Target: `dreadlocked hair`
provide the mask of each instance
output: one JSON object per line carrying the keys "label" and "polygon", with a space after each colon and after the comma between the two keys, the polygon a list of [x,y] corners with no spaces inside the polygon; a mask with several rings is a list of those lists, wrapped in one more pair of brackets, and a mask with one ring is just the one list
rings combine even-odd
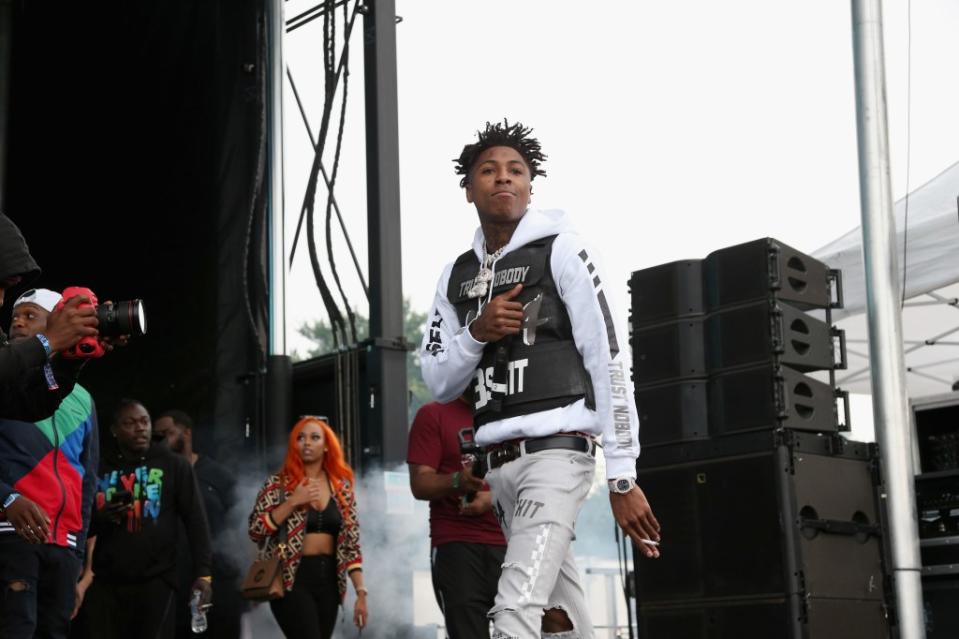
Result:
{"label": "dreadlocked hair", "polygon": [[452,161],[456,162],[455,173],[463,176],[460,182],[460,187],[466,187],[470,180],[470,172],[480,154],[490,147],[503,146],[512,148],[520,154],[529,168],[531,180],[538,175],[547,175],[540,167],[540,163],[545,161],[547,156],[542,153],[540,141],[530,136],[533,129],[524,126],[519,121],[510,125],[505,117],[503,122],[494,124],[487,122],[484,131],[477,131],[477,142],[465,145],[460,156]]}

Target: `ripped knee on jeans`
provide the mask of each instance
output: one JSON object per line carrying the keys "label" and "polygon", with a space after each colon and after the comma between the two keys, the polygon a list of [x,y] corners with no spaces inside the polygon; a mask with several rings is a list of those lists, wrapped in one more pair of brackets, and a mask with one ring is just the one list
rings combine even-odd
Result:
{"label": "ripped knee on jeans", "polygon": [[[547,639],[580,639],[580,635],[575,629],[573,624],[565,610],[561,606],[544,609],[541,625],[542,636]],[[509,605],[500,605],[492,607],[487,616],[493,620],[500,614],[514,614],[518,611]],[[490,639],[519,639],[518,635],[495,629]]]}
{"label": "ripped knee on jeans", "polygon": [[574,629],[572,622],[564,609],[558,606],[544,610],[541,627],[543,633],[561,633],[570,631]]}

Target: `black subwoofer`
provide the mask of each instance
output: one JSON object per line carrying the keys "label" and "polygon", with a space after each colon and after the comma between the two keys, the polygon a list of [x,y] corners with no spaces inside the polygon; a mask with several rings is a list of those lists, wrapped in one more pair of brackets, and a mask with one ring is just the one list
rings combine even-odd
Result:
{"label": "black subwoofer", "polygon": [[[638,605],[648,639],[663,637],[835,637],[872,639],[885,636],[883,568],[875,487],[877,480],[874,447],[833,436],[772,430],[644,451],[638,467],[638,480],[655,509],[663,530],[662,557],[654,562],[637,557],[635,569]],[[853,611],[860,622],[841,625],[851,634],[817,633],[813,629],[831,627],[844,610]],[[675,634],[682,627],[689,634]]]}

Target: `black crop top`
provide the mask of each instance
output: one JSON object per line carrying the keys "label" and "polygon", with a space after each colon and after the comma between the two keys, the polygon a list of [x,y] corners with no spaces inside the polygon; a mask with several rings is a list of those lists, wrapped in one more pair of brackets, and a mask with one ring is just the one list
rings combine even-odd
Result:
{"label": "black crop top", "polygon": [[326,508],[322,511],[318,511],[310,507],[306,520],[305,533],[324,533],[329,534],[336,538],[342,525],[342,516],[338,508],[335,498],[331,495]]}

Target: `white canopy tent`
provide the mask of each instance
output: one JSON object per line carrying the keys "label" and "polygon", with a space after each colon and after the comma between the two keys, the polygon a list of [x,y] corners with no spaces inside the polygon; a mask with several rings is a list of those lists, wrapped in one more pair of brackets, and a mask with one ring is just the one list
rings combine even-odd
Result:
{"label": "white canopy tent", "polygon": [[[909,397],[915,398],[949,392],[959,378],[959,209],[959,161],[895,204],[900,280],[905,282],[905,303],[903,309],[903,335]],[[871,393],[868,351],[868,334],[865,313],[866,300],[862,256],[862,230],[856,228],[813,253],[814,257],[843,272],[844,308],[833,313],[838,326],[847,332],[848,370],[837,372],[837,385],[854,393]]]}

